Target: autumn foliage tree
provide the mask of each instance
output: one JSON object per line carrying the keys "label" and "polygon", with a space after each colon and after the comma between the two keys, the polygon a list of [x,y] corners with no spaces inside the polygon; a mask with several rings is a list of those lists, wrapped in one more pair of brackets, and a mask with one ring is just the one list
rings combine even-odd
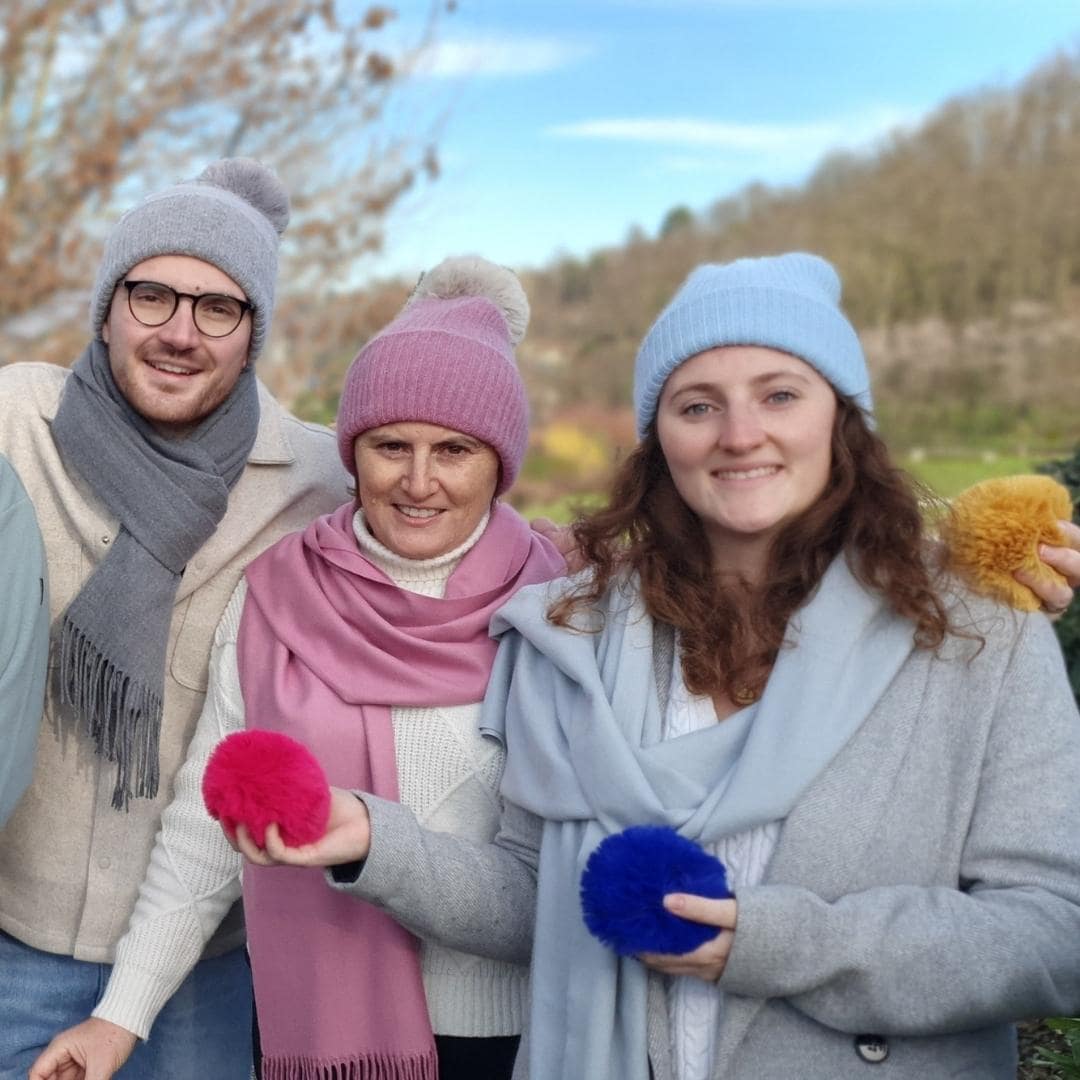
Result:
{"label": "autumn foliage tree", "polygon": [[419,51],[432,39],[438,18],[454,5],[433,3],[427,19],[404,45],[386,40],[395,11],[379,4],[336,4],[331,0],[218,0],[181,4],[168,0],[6,0],[0,8],[0,359],[12,359],[10,329],[69,290],[85,290],[98,255],[104,223],[147,191],[195,174],[213,157],[237,155],[254,156],[275,167],[293,197],[293,218],[284,246],[290,284],[311,283],[328,270],[342,278],[355,256],[379,247],[386,212],[418,179],[435,177],[439,167],[429,131],[395,131],[388,115]]}

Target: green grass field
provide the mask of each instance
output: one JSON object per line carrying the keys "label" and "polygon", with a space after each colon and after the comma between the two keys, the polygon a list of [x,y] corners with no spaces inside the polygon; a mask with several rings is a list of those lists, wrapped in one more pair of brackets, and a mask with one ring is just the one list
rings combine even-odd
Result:
{"label": "green grass field", "polygon": [[900,463],[906,469],[942,497],[950,498],[966,488],[985,479],[1033,472],[1038,461],[1031,458],[993,455],[964,458],[926,458],[920,461],[905,460]]}

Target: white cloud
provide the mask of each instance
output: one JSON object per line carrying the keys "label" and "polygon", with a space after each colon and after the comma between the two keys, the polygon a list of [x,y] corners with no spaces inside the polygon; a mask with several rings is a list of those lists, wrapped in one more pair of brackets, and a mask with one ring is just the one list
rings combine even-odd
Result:
{"label": "white cloud", "polygon": [[[746,124],[685,117],[596,119],[548,127],[545,134],[555,137],[612,141],[750,154],[775,153],[804,155],[820,153],[839,146],[859,146],[896,128],[912,124],[919,118],[912,112],[890,107],[876,107],[841,116],[799,124]],[[700,157],[672,157],[675,168],[688,169],[691,162],[702,162]]]}
{"label": "white cloud", "polygon": [[490,76],[521,76],[548,72],[569,66],[586,58],[593,51],[589,46],[552,37],[516,37],[505,35],[482,35],[466,38],[448,38],[437,41],[424,51],[418,59],[416,73],[433,77]]}
{"label": "white cloud", "polygon": [[761,125],[729,123],[676,117],[650,119],[638,118],[582,121],[548,128],[548,134],[565,137],[684,146],[706,146],[735,150],[757,151],[790,144],[793,140],[820,139],[828,129],[826,125]]}

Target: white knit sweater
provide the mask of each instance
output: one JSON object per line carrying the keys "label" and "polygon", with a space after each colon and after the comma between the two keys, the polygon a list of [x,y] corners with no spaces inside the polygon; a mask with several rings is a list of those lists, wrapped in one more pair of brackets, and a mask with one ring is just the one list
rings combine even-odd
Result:
{"label": "white knit sweater", "polygon": [[[94,1013],[146,1038],[158,1013],[197,961],[208,938],[240,893],[241,857],[229,846],[219,826],[208,815],[201,799],[201,781],[208,757],[221,738],[246,726],[235,652],[246,589],[241,580],[215,633],[207,698],[186,761],[177,778],[173,801],[162,816],[162,825],[127,933],[118,945],[115,964],[105,993]],[[478,733],[478,704],[434,708],[395,708],[391,710],[401,800],[425,827],[486,843],[495,836],[499,817],[498,787],[504,762],[501,747]],[[432,1029],[438,1034],[480,1037],[515,1034],[521,1030],[527,981],[526,967],[473,956],[422,942],[421,966]],[[429,596],[442,596],[451,573],[487,526],[487,515],[463,546],[436,559],[417,561],[399,558],[368,534],[361,511],[354,520],[354,531],[364,553],[403,589]]]}

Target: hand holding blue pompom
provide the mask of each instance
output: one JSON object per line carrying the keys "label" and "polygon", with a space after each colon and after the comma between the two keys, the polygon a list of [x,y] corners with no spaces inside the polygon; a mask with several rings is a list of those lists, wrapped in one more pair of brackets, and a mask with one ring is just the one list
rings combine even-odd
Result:
{"label": "hand holding blue pompom", "polygon": [[669,894],[664,901],[665,908],[679,917],[698,924],[711,935],[706,942],[689,953],[676,955],[652,953],[642,953],[637,958],[644,964],[666,975],[690,975],[708,982],[716,982],[723,973],[734,942],[737,914],[736,898],[715,899],[689,894]]}
{"label": "hand holding blue pompom", "polygon": [[[590,856],[581,880],[581,899],[585,922],[591,933],[621,955],[638,955],[660,970],[718,978],[730,946],[730,933],[719,947],[712,947],[721,929],[733,929],[735,907],[723,864],[691,841],[664,827],[642,826],[628,829],[605,839]],[[719,948],[723,955],[712,956]],[[672,971],[673,966],[688,970]]]}

